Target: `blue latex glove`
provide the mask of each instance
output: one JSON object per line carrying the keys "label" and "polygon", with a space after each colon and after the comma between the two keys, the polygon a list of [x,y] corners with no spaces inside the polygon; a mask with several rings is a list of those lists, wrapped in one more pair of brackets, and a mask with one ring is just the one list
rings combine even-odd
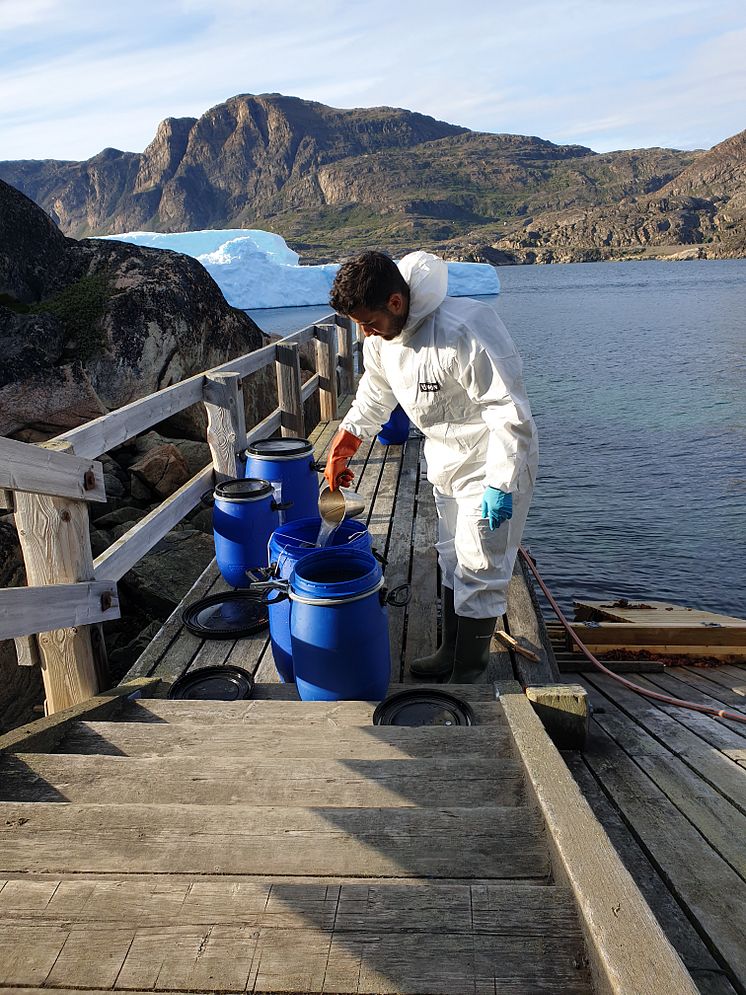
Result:
{"label": "blue latex glove", "polygon": [[489,486],[485,490],[482,502],[481,512],[482,518],[489,519],[490,530],[493,530],[512,517],[512,495],[496,488]]}

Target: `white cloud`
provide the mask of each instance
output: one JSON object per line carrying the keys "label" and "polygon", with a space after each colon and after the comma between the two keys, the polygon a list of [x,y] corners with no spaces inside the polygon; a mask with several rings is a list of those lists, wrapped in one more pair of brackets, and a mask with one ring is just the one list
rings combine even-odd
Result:
{"label": "white cloud", "polygon": [[0,77],[0,158],[44,157],[85,158],[108,146],[140,151],[150,140],[163,117],[195,115],[239,92],[281,92],[345,107],[386,105],[404,107],[482,131],[508,131],[591,145],[599,150],[665,144],[687,147],[709,145],[744,127],[743,110],[746,15],[733,0],[678,0],[673,14],[671,0],[526,0],[520,5],[504,0],[464,0],[456,7],[451,0],[380,0],[374,5],[354,0],[318,0],[312,7],[297,0],[275,0],[271,12],[263,0],[128,0],[126,18],[116,0],[0,0]]}

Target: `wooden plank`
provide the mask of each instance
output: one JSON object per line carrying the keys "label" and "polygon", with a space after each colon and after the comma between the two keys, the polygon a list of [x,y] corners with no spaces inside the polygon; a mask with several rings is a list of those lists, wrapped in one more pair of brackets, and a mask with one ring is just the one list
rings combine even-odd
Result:
{"label": "wooden plank", "polygon": [[207,433],[207,441],[211,451],[216,480],[233,479],[237,477],[237,456],[246,446],[245,409],[240,377],[236,374],[207,374],[205,378],[203,396],[208,418]]}
{"label": "wooden plank", "polygon": [[738,670],[739,676],[735,678],[729,671],[734,668],[723,667],[702,669],[701,668],[683,667],[681,673],[695,674],[702,680],[708,681],[729,692],[729,701],[735,702],[740,699],[742,706],[746,697],[746,672]]}
{"label": "wooden plank", "polygon": [[437,624],[436,609],[438,569],[437,564],[437,555],[434,544],[437,538],[437,516],[431,484],[427,480],[427,470],[423,453],[420,458],[413,537],[411,574],[412,596],[407,613],[407,623],[405,657],[407,673],[414,659],[431,654],[437,649]]}
{"label": "wooden plank", "polygon": [[610,701],[591,689],[589,693],[593,702],[595,721],[648,776],[651,780],[702,835],[707,844],[720,854],[741,877],[746,877],[746,816],[703,780],[701,776],[639,726],[635,721],[626,716]]}
{"label": "wooden plank", "polygon": [[64,452],[0,437],[0,488],[10,491],[22,491],[83,501],[106,502],[106,497],[102,464]]}
{"label": "wooden plank", "polygon": [[320,381],[320,377],[318,373],[316,373],[307,380],[301,387],[301,399],[304,403],[319,389]]}
{"label": "wooden plank", "polygon": [[0,639],[8,639],[58,629],[120,618],[119,602],[116,584],[110,580],[73,584],[55,584],[38,587],[5,588],[0,590]]}
{"label": "wooden plank", "polygon": [[588,733],[589,717],[589,708],[587,692],[583,685],[577,684],[554,684],[525,687],[526,697],[532,704],[546,731],[559,750],[582,749]]}
{"label": "wooden plank", "polygon": [[297,344],[277,344],[276,349],[276,372],[282,436],[287,437],[301,437],[305,436],[299,351]]}
{"label": "wooden plank", "polygon": [[575,895],[597,992],[621,995],[697,995],[697,990],[683,964],[663,932],[547,736],[529,703],[516,684],[505,684],[500,687],[500,698],[531,788],[546,821],[553,868],[557,882],[571,887]]}
{"label": "wooden plank", "polygon": [[625,599],[627,603],[623,604],[619,601],[614,603],[580,600],[574,600],[576,616],[579,621],[594,620],[606,620],[641,624],[668,625],[675,623],[694,624],[705,622],[746,626],[746,619],[692,608],[665,602],[642,599]]}
{"label": "wooden plank", "polygon": [[619,855],[667,936],[689,971],[718,971],[718,965],[708,948],[645,853],[636,837],[624,821],[620,813],[604,793],[602,785],[584,761],[582,754],[572,752],[564,756],[565,762]]}
{"label": "wooden plank", "polygon": [[597,724],[584,754],[584,758],[635,833],[659,872],[663,875],[687,913],[727,971],[742,986],[746,970],[746,945],[743,941],[744,905],[743,882],[722,858],[705,844],[701,835],[651,780]]}
{"label": "wooden plank", "polygon": [[135,678],[150,675],[178,636],[183,627],[181,615],[184,607],[207,595],[219,575],[215,559],[213,560],[198,577],[183,600],[169,616],[146,648],[124,677],[123,683]]}
{"label": "wooden plank", "polygon": [[[28,586],[35,587],[55,584],[86,582],[104,578],[95,578],[90,541],[88,506],[82,501],[17,492],[15,519],[24,560]],[[38,634],[37,641],[41,659],[47,711],[53,713],[89,698],[109,683],[105,647],[100,626],[95,624],[56,629]],[[59,450],[71,448],[65,443],[47,443],[47,447]]]}
{"label": "wooden plank", "polygon": [[526,803],[522,771],[517,761],[503,758],[499,765],[489,759],[442,759],[435,766],[432,760],[307,760],[302,763],[277,759],[252,761],[249,771],[244,757],[213,757],[207,766],[202,758],[174,756],[168,758],[42,754],[25,753],[0,759],[0,798],[5,801],[97,803],[104,797],[108,804],[136,803],[149,804],[362,807],[441,807],[445,798],[453,806],[513,806]]}
{"label": "wooden plank", "polygon": [[0,737],[0,753],[47,752],[54,750],[67,732],[69,727],[81,718],[102,719],[114,715],[124,704],[127,697],[153,687],[158,682],[151,678],[140,678],[106,691],[84,702],[20,727]]}
{"label": "wooden plank", "polygon": [[316,366],[319,377],[320,409],[320,420],[325,421],[335,419],[337,415],[337,343],[338,333],[336,324],[315,324],[316,340],[315,346],[316,354]]}
{"label": "wooden plank", "polygon": [[353,393],[355,385],[355,355],[353,345],[353,335],[351,319],[337,315],[338,335],[338,345],[340,380],[340,390],[343,395]]}
{"label": "wooden plank", "polygon": [[[718,717],[712,717],[677,707],[677,715],[680,721],[691,722],[694,716],[700,719],[700,727],[706,727],[713,745],[720,743],[724,746],[743,744],[746,739],[746,723],[734,721]],[[685,686],[667,673],[650,674],[643,680],[652,689],[674,697],[680,698],[718,710],[722,709],[722,704],[715,699],[689,686]],[[717,741],[713,742],[713,736]]]}
{"label": "wooden plank", "polygon": [[549,869],[541,822],[532,810],[520,806],[472,808],[373,808],[212,806],[209,821],[201,806],[119,804],[115,805],[6,802],[0,832],[3,872],[106,872],[126,869],[131,873],[245,873],[397,876],[526,878],[545,879]]}
{"label": "wooden plank", "polygon": [[34,634],[28,636],[14,637],[15,648],[16,652],[18,666],[25,667],[41,667],[41,658],[37,640]]}
{"label": "wooden plank", "polygon": [[522,647],[539,657],[537,661],[530,660],[518,653],[514,653],[513,662],[517,677],[522,685],[557,684],[560,680],[559,671],[529,570],[519,553],[515,562],[507,593],[508,632]]}
{"label": "wooden plank", "polygon": [[210,489],[214,481],[214,468],[209,464],[137,523],[93,561],[97,580],[119,580],[187,514],[196,507],[205,491]]}
{"label": "wooden plank", "polygon": [[[649,700],[619,685],[611,679],[600,675],[585,678],[581,681],[590,692],[596,691],[602,693],[660,743],[664,745],[666,750],[678,757],[708,783],[743,811],[746,811],[743,779],[722,754],[712,748],[694,731],[677,720],[683,710],[665,711]],[[712,724],[712,720],[702,716],[696,716],[706,724]],[[606,702],[596,701],[597,710],[606,706]]]}
{"label": "wooden plank", "polygon": [[[261,725],[271,726],[280,725],[285,729],[324,725],[334,728],[345,726],[372,727],[376,703],[363,701],[263,701],[259,700],[235,701],[167,701],[155,699],[140,699],[130,704],[120,717],[122,721],[167,724],[256,726]],[[505,724],[504,714],[495,702],[472,702],[471,706],[478,725]]]}
{"label": "wooden plank", "polygon": [[746,697],[729,688],[726,684],[711,679],[709,675],[710,670],[696,669],[689,667],[668,667],[665,672],[668,676],[682,682],[682,697],[686,697],[688,688],[693,688],[719,703],[721,708],[741,713],[746,713]]}
{"label": "wooden plank", "polygon": [[509,738],[502,725],[463,727],[412,728],[383,726],[366,729],[353,727],[292,729],[273,729],[265,727],[213,727],[164,724],[156,724],[148,728],[146,736],[138,723],[86,722],[77,725],[70,730],[60,748],[61,752],[164,756],[185,755],[206,757],[228,755],[288,759],[405,759],[437,757],[445,751],[458,751],[477,757],[511,756]]}
{"label": "wooden plank", "polygon": [[[385,575],[390,589],[410,581],[410,567],[412,555],[412,533],[414,522],[415,498],[419,458],[419,443],[413,440],[401,447],[401,460],[392,521],[384,554],[387,559]],[[400,682],[404,676],[404,632],[408,611],[395,610],[389,614],[389,635],[391,659],[391,679]]]}
{"label": "wooden plank", "polygon": [[[213,877],[155,888],[148,879],[133,879],[130,897],[117,882],[97,882],[92,889],[61,880],[46,909],[27,912],[28,883],[20,881],[6,919],[16,912],[24,925],[48,937],[56,928],[83,939],[97,928],[116,942],[121,932],[129,932],[131,944],[115,988],[275,991],[416,992],[510,992],[514,995],[537,995],[560,990],[568,995],[589,995],[588,973],[574,964],[580,940],[570,894],[564,889],[497,883],[488,887],[431,883],[418,887],[385,884],[229,883]],[[69,957],[55,965],[58,985],[74,985],[80,977]],[[183,913],[184,923],[173,924],[176,909]],[[101,966],[100,982],[107,978],[107,965]],[[91,917],[100,915],[98,927]]]}
{"label": "wooden plank", "polygon": [[692,625],[648,625],[618,622],[579,622],[572,625],[577,634],[592,652],[596,647],[602,651],[621,648],[675,653],[679,650],[691,651],[696,648],[702,655],[708,655],[710,651],[736,651],[746,646],[746,624],[709,626],[703,623]]}

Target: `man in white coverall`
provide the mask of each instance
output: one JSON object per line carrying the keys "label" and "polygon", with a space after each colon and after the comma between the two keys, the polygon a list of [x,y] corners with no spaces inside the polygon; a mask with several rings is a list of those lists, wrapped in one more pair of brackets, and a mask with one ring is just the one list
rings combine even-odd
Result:
{"label": "man in white coverall", "polygon": [[443,639],[436,653],[413,662],[411,672],[421,678],[447,678],[453,683],[474,683],[486,669],[496,620],[506,611],[506,594],[532,496],[538,457],[537,433],[523,385],[521,360],[503,323],[488,305],[466,298],[447,298],[448,265],[436,256],[419,250],[404,257],[398,265],[381,252],[366,252],[341,265],[329,299],[335,310],[354,319],[365,331],[363,375],[354,402],[334,438],[324,474],[331,488],[350,484],[353,475],[347,464],[362,441],[376,436],[398,402],[424,437],[429,480],[433,485],[439,525],[437,548],[443,587]]}

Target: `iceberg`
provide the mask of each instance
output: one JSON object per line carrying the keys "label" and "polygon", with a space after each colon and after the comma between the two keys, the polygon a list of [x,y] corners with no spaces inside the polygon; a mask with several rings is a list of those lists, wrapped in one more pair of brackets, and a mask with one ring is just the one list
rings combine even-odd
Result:
{"label": "iceberg", "polygon": [[[326,305],[339,264],[301,265],[299,255],[289,248],[282,236],[267,231],[251,229],[219,229],[176,233],[130,232],[101,237],[147,247],[171,250],[194,257],[206,268],[220,288],[229,304],[239,309],[252,310],[298,306]],[[448,292],[450,296],[497,295],[501,287],[495,268],[487,264],[448,263],[449,273]]]}

